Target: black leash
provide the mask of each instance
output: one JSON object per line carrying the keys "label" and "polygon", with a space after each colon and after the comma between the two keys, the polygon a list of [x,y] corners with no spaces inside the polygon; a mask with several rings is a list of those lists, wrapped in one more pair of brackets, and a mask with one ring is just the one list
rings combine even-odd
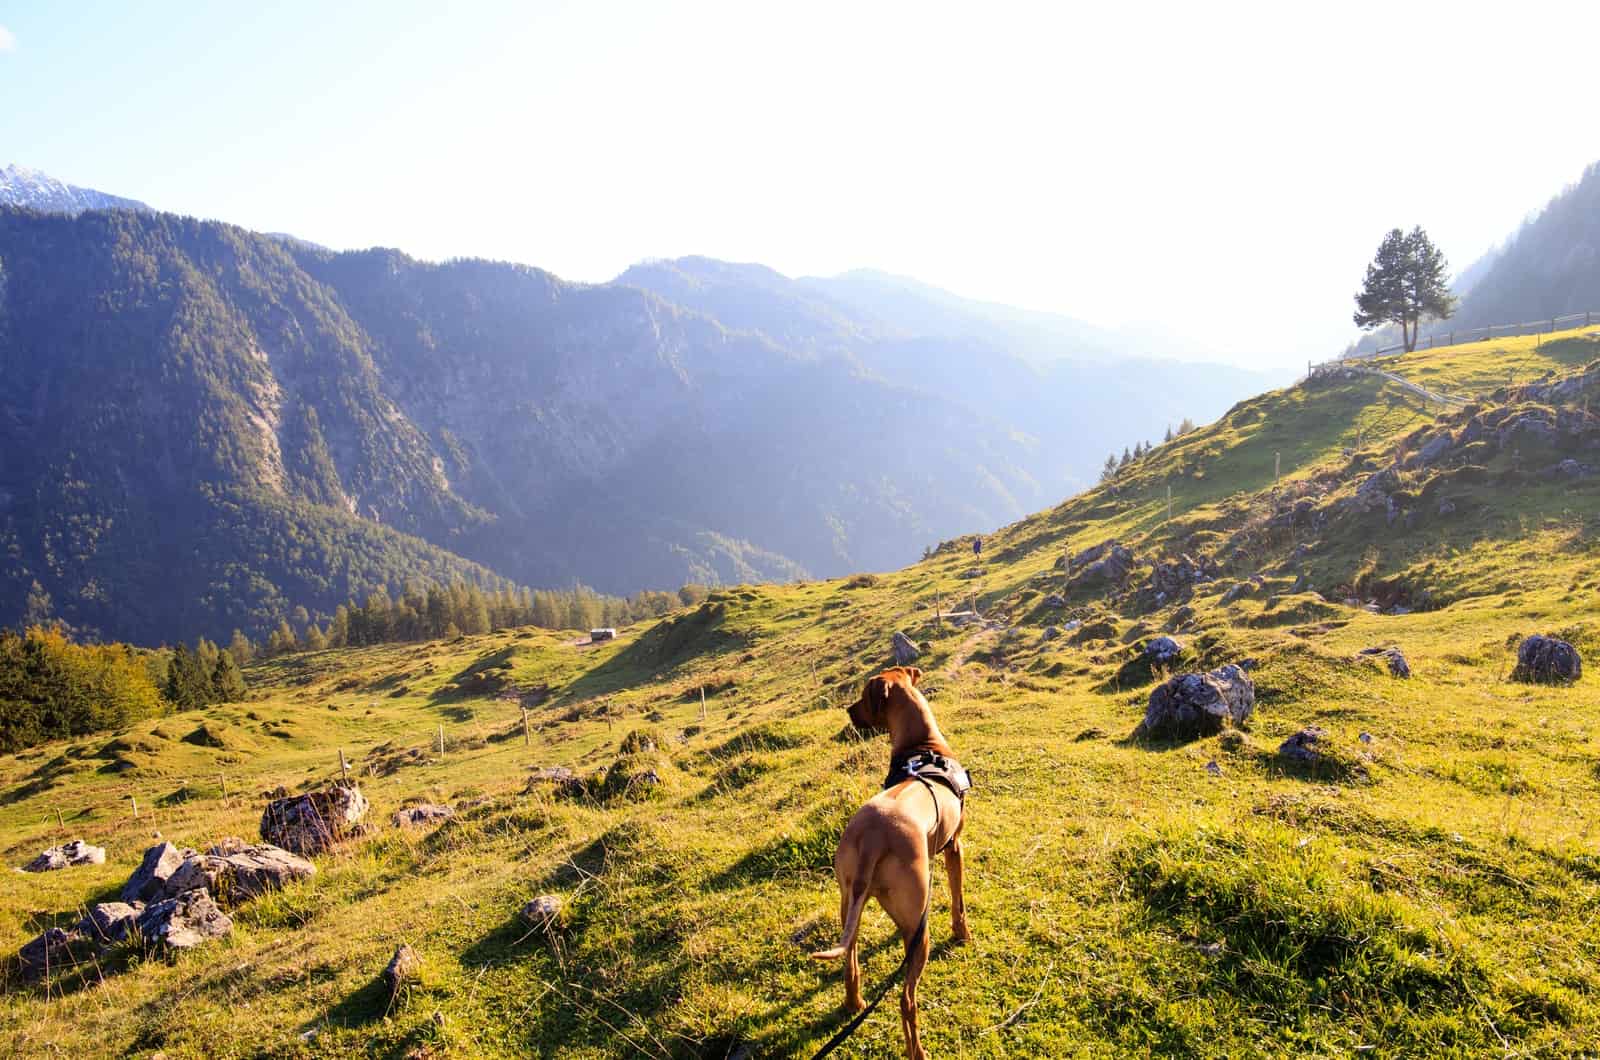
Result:
{"label": "black leash", "polygon": [[884,985],[868,1005],[818,1051],[813,1055],[812,1060],[818,1060],[829,1055],[851,1035],[873,1012],[904,972],[914,951],[921,943],[926,933],[928,922],[929,908],[925,907],[921,920],[899,968]]}

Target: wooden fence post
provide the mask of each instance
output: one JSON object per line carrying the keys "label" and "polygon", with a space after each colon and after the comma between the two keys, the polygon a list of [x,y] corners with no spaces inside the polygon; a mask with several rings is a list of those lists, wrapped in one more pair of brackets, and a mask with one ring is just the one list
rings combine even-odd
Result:
{"label": "wooden fence post", "polygon": [[1277,483],[1281,474],[1281,452],[1275,452],[1274,473],[1274,482]]}
{"label": "wooden fence post", "polygon": [[699,717],[702,722],[707,718],[707,708],[705,690],[703,685],[699,688],[700,698],[700,712]]}
{"label": "wooden fence post", "polygon": [[227,797],[226,780],[226,776],[225,772],[221,772],[219,775],[221,798],[225,801]]}
{"label": "wooden fence post", "polygon": [[529,721],[528,707],[524,706],[521,708],[522,720],[525,742],[525,746],[531,746],[531,735]]}
{"label": "wooden fence post", "polygon": [[133,818],[134,820],[138,820],[138,805],[136,796],[131,797]]}
{"label": "wooden fence post", "polygon": [[1167,513],[1166,517],[1166,521],[1170,523],[1172,516],[1172,488],[1169,483],[1166,488]]}
{"label": "wooden fence post", "polygon": [[348,763],[342,748],[339,748],[338,753],[343,785],[348,787]]}
{"label": "wooden fence post", "polygon": [[58,819],[58,825],[63,831],[65,830],[64,819],[61,809],[56,806],[56,811]]}
{"label": "wooden fence post", "polygon": [[444,753],[445,746],[442,722],[438,727],[438,753],[441,757]]}

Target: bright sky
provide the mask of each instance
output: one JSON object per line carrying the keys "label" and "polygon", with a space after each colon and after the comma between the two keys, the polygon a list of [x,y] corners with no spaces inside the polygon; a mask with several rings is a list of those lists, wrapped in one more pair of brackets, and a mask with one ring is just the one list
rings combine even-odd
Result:
{"label": "bright sky", "polygon": [[1592,55],[1600,43],[1600,4],[1478,3],[1015,4],[807,0],[803,3],[520,2],[22,3],[0,1],[0,164],[10,161],[159,207],[297,235],[339,248],[383,244],[427,258],[474,255],[530,262],[575,280],[605,281],[639,258],[694,254],[765,263],[793,276],[869,266],[914,276],[965,295],[1061,312],[1106,325],[1139,324],[1194,338],[1198,351],[1277,370],[1333,354],[1351,335],[1352,292],[1386,229],[1422,223],[1460,269],[1600,158]]}

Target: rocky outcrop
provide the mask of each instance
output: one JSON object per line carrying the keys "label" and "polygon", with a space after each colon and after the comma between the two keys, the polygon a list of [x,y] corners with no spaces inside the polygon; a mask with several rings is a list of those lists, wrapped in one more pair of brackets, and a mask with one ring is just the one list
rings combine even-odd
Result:
{"label": "rocky outcrop", "polygon": [[75,929],[78,933],[103,945],[110,945],[123,940],[133,928],[144,907],[143,903],[104,902],[95,904]]}
{"label": "rocky outcrop", "polygon": [[79,951],[86,940],[76,930],[70,931],[57,927],[51,927],[22,946],[18,952],[17,958],[24,976],[32,978],[47,974],[55,969],[78,963]]}
{"label": "rocky outcrop", "polygon": [[232,921],[216,904],[207,890],[201,887],[149,905],[138,916],[136,925],[141,938],[149,945],[157,945],[180,950],[193,948],[211,940],[224,937],[231,932]]}
{"label": "rocky outcrop", "polygon": [[122,889],[123,901],[150,903],[172,898],[194,889],[205,889],[225,904],[230,906],[280,888],[291,882],[314,875],[317,870],[311,862],[278,847],[267,844],[250,844],[231,836],[201,853],[164,842],[147,850],[141,865]]}
{"label": "rocky outcrop", "polygon": [[1136,561],[1132,551],[1113,539],[1102,543],[1080,553],[1069,561],[1068,568],[1069,576],[1068,589],[1076,589],[1110,587],[1122,584],[1127,578]]}
{"label": "rocky outcrop", "polygon": [[187,858],[196,854],[191,850],[181,850],[169,842],[162,842],[146,851],[140,865],[121,889],[121,901],[128,903],[146,903],[167,897],[167,882],[184,863]]}
{"label": "rocky outcrop", "polygon": [[1151,693],[1144,718],[1134,734],[1145,738],[1187,740],[1215,734],[1230,725],[1242,725],[1254,710],[1255,692],[1253,682],[1241,667],[1229,664],[1207,673],[1187,673],[1173,677]]}
{"label": "rocky outcrop", "polygon": [[79,838],[57,847],[48,848],[32,861],[23,867],[23,871],[32,872],[54,871],[74,866],[105,863],[106,853],[104,848],[93,846]]}
{"label": "rocky outcrop", "polygon": [[1582,672],[1581,659],[1575,647],[1567,641],[1549,635],[1534,635],[1523,639],[1518,648],[1518,662],[1512,674],[1512,680],[1528,683],[1569,684],[1579,679]]}
{"label": "rocky outcrop", "polygon": [[260,825],[260,836],[269,843],[300,855],[315,855],[363,832],[362,820],[369,809],[368,802],[356,786],[336,785],[328,789],[274,800],[265,808]]}
{"label": "rocky outcrop", "polygon": [[1195,585],[1211,581],[1219,571],[1215,561],[1205,557],[1195,559],[1186,553],[1175,559],[1157,563],[1139,593],[1140,605],[1148,607],[1156,607],[1188,596]]}

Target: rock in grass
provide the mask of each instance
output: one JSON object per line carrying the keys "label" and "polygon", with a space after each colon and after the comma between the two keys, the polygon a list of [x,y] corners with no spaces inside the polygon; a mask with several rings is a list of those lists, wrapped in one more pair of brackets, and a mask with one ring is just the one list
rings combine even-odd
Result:
{"label": "rock in grass", "polygon": [[546,928],[553,926],[559,918],[563,907],[561,899],[555,895],[541,895],[526,903],[520,913],[524,920],[535,927]]}
{"label": "rock in grass", "polygon": [[393,824],[397,827],[426,827],[455,817],[455,809],[449,805],[429,804],[420,804],[399,810],[392,816]]}
{"label": "rock in grass", "polygon": [[180,850],[169,843],[162,843],[147,850],[142,863],[121,891],[124,902],[159,902],[202,887],[228,906],[280,888],[289,883],[315,874],[316,868],[310,861],[270,844],[249,844],[236,837],[228,837],[202,854],[190,849]]}
{"label": "rock in grass", "polygon": [[398,993],[401,987],[417,978],[421,967],[421,958],[411,946],[403,944],[398,947],[381,975],[391,995]]}
{"label": "rock in grass", "polygon": [[1143,657],[1153,665],[1165,665],[1178,657],[1182,650],[1181,644],[1173,638],[1165,636],[1161,636],[1148,641],[1143,647]]}
{"label": "rock in grass", "polygon": [[146,850],[140,865],[121,889],[122,902],[150,902],[167,897],[167,882],[195,852],[191,850],[181,850],[169,842],[162,842]]}
{"label": "rock in grass", "polygon": [[70,931],[57,927],[52,927],[22,946],[18,952],[18,961],[25,976],[32,977],[48,973],[51,969],[76,964],[76,955],[73,950],[74,944],[82,942],[84,938],[75,930]]}
{"label": "rock in grass", "polygon": [[901,631],[896,631],[891,638],[891,646],[895,664],[901,666],[908,666],[920,656],[921,652],[920,647]]}
{"label": "rock in grass", "polygon": [[1308,765],[1316,763],[1323,757],[1317,746],[1328,736],[1325,731],[1315,726],[1311,726],[1298,731],[1283,741],[1278,750],[1279,757],[1297,764]]}
{"label": "rock in grass", "polygon": [[1146,738],[1187,740],[1216,734],[1229,725],[1243,725],[1253,710],[1255,695],[1253,682],[1240,667],[1230,664],[1204,674],[1188,673],[1173,677],[1151,693],[1145,716],[1134,735]]}
{"label": "rock in grass", "polygon": [[1058,593],[1052,593],[1044,599],[1044,607],[1052,609],[1062,609],[1067,606],[1067,602],[1064,596]]}
{"label": "rock in grass", "polygon": [[368,811],[368,802],[356,786],[335,785],[330,788],[287,798],[275,799],[267,805],[260,823],[260,838],[293,853],[308,856],[328,849],[360,832],[362,819]]}
{"label": "rock in grass", "polygon": [[75,931],[105,946],[120,941],[128,935],[144,907],[142,903],[104,902],[95,904],[87,915],[80,921]]}
{"label": "rock in grass", "polygon": [[1523,640],[1518,649],[1518,663],[1512,674],[1512,680],[1528,683],[1569,684],[1581,678],[1581,659],[1575,647],[1568,642],[1552,636],[1532,635]]}
{"label": "rock in grass", "polygon": [[23,871],[36,872],[59,870],[67,867],[91,864],[104,864],[106,857],[105,849],[93,846],[80,839],[76,839],[60,846],[49,848],[23,867]]}
{"label": "rock in grass", "polygon": [[202,886],[227,906],[282,888],[289,883],[315,875],[317,869],[310,861],[271,844],[248,844],[236,837],[230,837],[210,848],[205,854],[190,856],[168,882],[167,896]]}
{"label": "rock in grass", "polygon": [[232,921],[215,903],[207,889],[198,888],[147,906],[138,917],[136,923],[140,934],[147,944],[159,944],[172,949],[190,949],[211,940],[224,937],[231,932]]}
{"label": "rock in grass", "polygon": [[1392,676],[1403,679],[1409,679],[1412,675],[1408,662],[1401,650],[1396,647],[1370,647],[1362,650],[1359,654],[1364,657],[1378,661],[1385,665]]}

